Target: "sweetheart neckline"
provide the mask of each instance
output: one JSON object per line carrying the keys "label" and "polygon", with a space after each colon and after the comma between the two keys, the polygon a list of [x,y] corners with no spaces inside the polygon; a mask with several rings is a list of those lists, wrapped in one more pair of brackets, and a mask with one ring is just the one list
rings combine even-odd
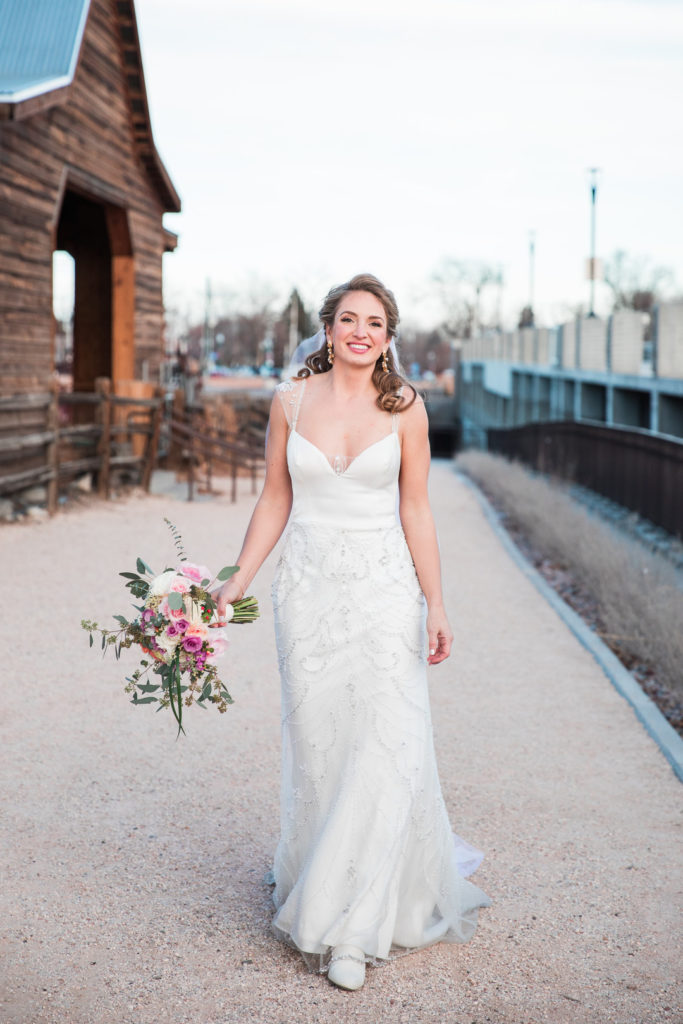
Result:
{"label": "sweetheart neckline", "polygon": [[398,433],[394,430],[364,448],[355,456],[351,460],[342,473],[337,473],[329,459],[322,449],[303,435],[297,429],[293,427],[290,432],[290,437],[295,434],[317,452],[321,455],[326,464],[335,475],[343,476],[360,457],[373,448],[394,436],[398,437]]}

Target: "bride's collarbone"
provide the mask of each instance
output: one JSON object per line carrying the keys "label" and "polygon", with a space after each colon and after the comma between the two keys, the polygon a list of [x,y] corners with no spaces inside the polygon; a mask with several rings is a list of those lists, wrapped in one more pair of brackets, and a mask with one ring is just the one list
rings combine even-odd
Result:
{"label": "bride's collarbone", "polygon": [[325,415],[301,417],[297,429],[299,433],[321,450],[352,457],[360,451],[380,440],[392,431],[391,418],[387,413],[382,417],[370,417],[366,420],[341,419],[332,407],[326,411]]}
{"label": "bride's collarbone", "polygon": [[316,447],[327,454],[338,455],[353,459],[362,451],[379,441],[392,431],[392,420],[390,414],[378,408],[372,396],[364,393],[344,397],[336,396],[325,380],[308,379],[307,393],[303,395],[296,428],[298,433]]}

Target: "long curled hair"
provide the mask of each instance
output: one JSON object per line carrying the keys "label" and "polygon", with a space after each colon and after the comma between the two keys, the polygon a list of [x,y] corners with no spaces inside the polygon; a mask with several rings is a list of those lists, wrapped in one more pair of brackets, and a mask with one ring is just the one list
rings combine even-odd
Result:
{"label": "long curled hair", "polygon": [[[332,328],[337,310],[344,297],[351,291],[363,291],[374,295],[381,303],[385,311],[387,320],[387,333],[390,338],[395,338],[399,321],[398,309],[393,293],[371,274],[358,274],[344,284],[333,287],[326,296],[319,313],[319,317],[325,328]],[[394,414],[408,408],[415,401],[417,394],[414,387],[402,376],[395,362],[392,350],[388,348],[386,355],[388,370],[384,371],[382,356],[377,360],[373,370],[372,381],[378,393],[376,403],[381,410]],[[302,369],[298,372],[297,377],[305,378],[311,375],[328,372],[332,369],[326,341],[319,349],[308,356]],[[409,397],[404,393],[409,389],[411,393]]]}

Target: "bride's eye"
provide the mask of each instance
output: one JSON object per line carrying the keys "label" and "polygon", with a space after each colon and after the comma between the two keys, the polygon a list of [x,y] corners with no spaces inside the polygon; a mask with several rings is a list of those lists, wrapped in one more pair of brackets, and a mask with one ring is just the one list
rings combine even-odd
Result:
{"label": "bride's eye", "polygon": [[352,322],[352,320],[351,318],[347,316],[343,316],[342,318],[341,316],[341,322],[345,322],[344,323],[348,322]]}

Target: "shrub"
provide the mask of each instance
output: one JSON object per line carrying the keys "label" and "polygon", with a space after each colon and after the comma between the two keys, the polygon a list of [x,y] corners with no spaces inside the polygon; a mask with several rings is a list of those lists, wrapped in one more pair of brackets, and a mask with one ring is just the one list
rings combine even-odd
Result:
{"label": "shrub", "polygon": [[676,571],[663,557],[647,551],[635,541],[619,534],[576,503],[568,494],[564,485],[534,475],[520,465],[486,453],[468,452],[457,457],[457,466],[475,481],[501,506],[511,522],[524,533],[532,544],[569,571],[595,597],[606,631],[606,639],[614,649],[651,665],[660,681],[678,692],[683,692],[683,595]]}

